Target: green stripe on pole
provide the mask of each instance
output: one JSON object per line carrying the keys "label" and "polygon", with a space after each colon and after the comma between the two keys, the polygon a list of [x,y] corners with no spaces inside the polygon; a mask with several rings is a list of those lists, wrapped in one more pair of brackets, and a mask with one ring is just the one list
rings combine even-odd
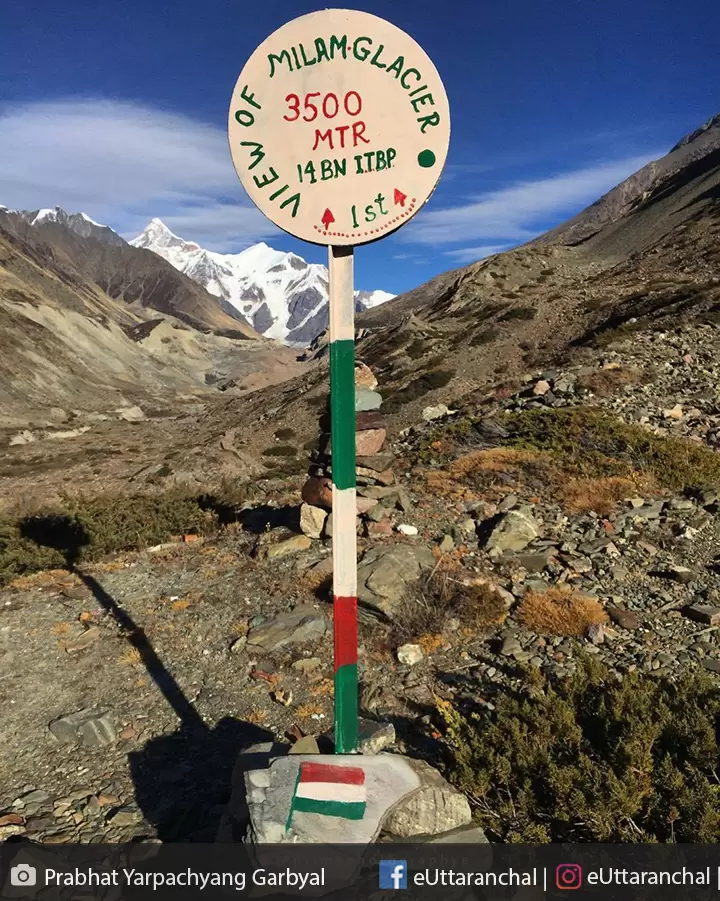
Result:
{"label": "green stripe on pole", "polygon": [[334,681],[335,725],[336,723],[335,738],[336,744],[335,753],[341,754],[352,753],[357,750],[358,736],[358,672],[357,663],[340,666],[336,671]]}
{"label": "green stripe on pole", "polygon": [[330,343],[330,380],[332,463],[332,471],[333,483],[340,489],[355,488],[355,468],[356,464],[355,445],[355,411],[354,340],[338,340]]}

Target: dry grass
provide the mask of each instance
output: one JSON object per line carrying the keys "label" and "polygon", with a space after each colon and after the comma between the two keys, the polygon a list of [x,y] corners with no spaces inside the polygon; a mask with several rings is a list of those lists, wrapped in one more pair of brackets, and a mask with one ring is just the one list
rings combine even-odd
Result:
{"label": "dry grass", "polygon": [[511,475],[516,486],[539,483],[547,485],[554,469],[551,455],[540,452],[508,448],[491,448],[472,452],[459,457],[442,467],[424,473],[428,492],[454,500],[470,500],[504,495],[508,491],[505,482],[499,478],[500,473]]}
{"label": "dry grass", "polygon": [[334,681],[330,678],[322,678],[310,688],[309,693],[314,697],[332,696],[334,693]]}
{"label": "dry grass", "polygon": [[419,635],[416,641],[425,656],[429,656],[440,649],[448,645],[447,637],[437,633]]}
{"label": "dry grass", "polygon": [[612,512],[619,501],[638,492],[639,488],[637,481],[628,478],[618,477],[572,479],[567,482],[562,490],[562,500],[566,509],[573,513],[583,513],[593,511],[602,516],[607,516]]}
{"label": "dry grass", "polygon": [[260,708],[253,708],[244,716],[245,722],[255,725],[266,725],[268,721],[268,714]]}
{"label": "dry grass", "polygon": [[607,622],[608,618],[602,606],[598,601],[567,588],[552,587],[540,594],[530,590],[524,596],[519,609],[519,619],[525,627],[537,633],[562,636],[583,636],[591,625]]}
{"label": "dry grass", "polygon": [[443,570],[436,570],[428,579],[419,581],[408,588],[391,628],[391,639],[395,646],[408,642],[417,642],[423,637],[440,636],[446,628],[450,619],[457,619],[466,627],[475,631],[482,630],[502,622],[507,615],[505,605],[501,597],[486,580],[472,576],[453,564]]}
{"label": "dry grass", "polygon": [[137,665],[141,664],[143,660],[142,655],[138,648],[133,646],[130,646],[123,652],[119,659],[119,663],[127,665]]}
{"label": "dry grass", "polygon": [[7,583],[8,588],[20,590],[27,590],[56,587],[60,589],[83,585],[82,581],[77,575],[68,573],[67,569],[51,569],[14,578]]}
{"label": "dry grass", "polygon": [[297,706],[296,713],[299,719],[307,719],[311,718],[313,714],[317,715],[323,713],[323,706],[317,703],[308,702]]}
{"label": "dry grass", "polygon": [[621,392],[623,387],[638,384],[642,379],[642,375],[637,369],[620,367],[612,369],[601,369],[581,377],[577,382],[578,386],[600,397],[610,396]]}

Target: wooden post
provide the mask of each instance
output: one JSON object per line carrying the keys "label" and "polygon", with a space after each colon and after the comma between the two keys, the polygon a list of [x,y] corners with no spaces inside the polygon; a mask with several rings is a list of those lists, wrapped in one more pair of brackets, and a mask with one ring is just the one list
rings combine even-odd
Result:
{"label": "wooden post", "polygon": [[334,653],[334,708],[335,752],[341,754],[357,753],[358,734],[357,600],[356,476],[355,415],[353,246],[329,246],[330,407],[331,411],[333,551]]}

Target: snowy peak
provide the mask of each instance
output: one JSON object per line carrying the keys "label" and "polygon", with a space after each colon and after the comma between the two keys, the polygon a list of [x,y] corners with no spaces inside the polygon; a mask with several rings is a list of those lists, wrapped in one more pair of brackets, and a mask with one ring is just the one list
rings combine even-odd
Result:
{"label": "snowy peak", "polygon": [[120,246],[126,244],[125,240],[110,228],[97,222],[83,212],[69,214],[60,207],[54,207],[30,211],[26,210],[20,211],[19,215],[31,226],[38,227],[55,223],[68,228],[83,238],[92,238],[113,246]]}
{"label": "snowy peak", "polygon": [[[296,254],[279,251],[262,242],[253,245],[236,254],[221,254],[207,250],[174,234],[160,219],[153,219],[141,234],[129,242],[134,246],[153,251],[222,300],[225,308],[239,312],[259,333],[295,345],[306,346],[328,326],[328,272],[326,266],[307,262]],[[393,295],[382,291],[356,291],[356,310],[361,311],[391,299]]]}

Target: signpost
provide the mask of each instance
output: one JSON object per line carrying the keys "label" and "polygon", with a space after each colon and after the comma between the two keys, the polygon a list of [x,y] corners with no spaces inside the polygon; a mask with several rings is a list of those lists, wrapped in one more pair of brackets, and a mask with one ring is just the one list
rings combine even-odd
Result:
{"label": "signpost", "polygon": [[360,11],[331,9],[304,15],[279,28],[256,49],[244,67],[233,91],[229,115],[230,151],[238,176],[253,202],[273,223],[297,238],[329,247],[330,389],[333,495],[333,562],[336,754],[356,752],[358,729],[355,432],[353,247],[387,236],[409,221],[432,195],[446,160],[450,135],[449,104],[440,77],[427,55],[410,36],[381,18]]}

